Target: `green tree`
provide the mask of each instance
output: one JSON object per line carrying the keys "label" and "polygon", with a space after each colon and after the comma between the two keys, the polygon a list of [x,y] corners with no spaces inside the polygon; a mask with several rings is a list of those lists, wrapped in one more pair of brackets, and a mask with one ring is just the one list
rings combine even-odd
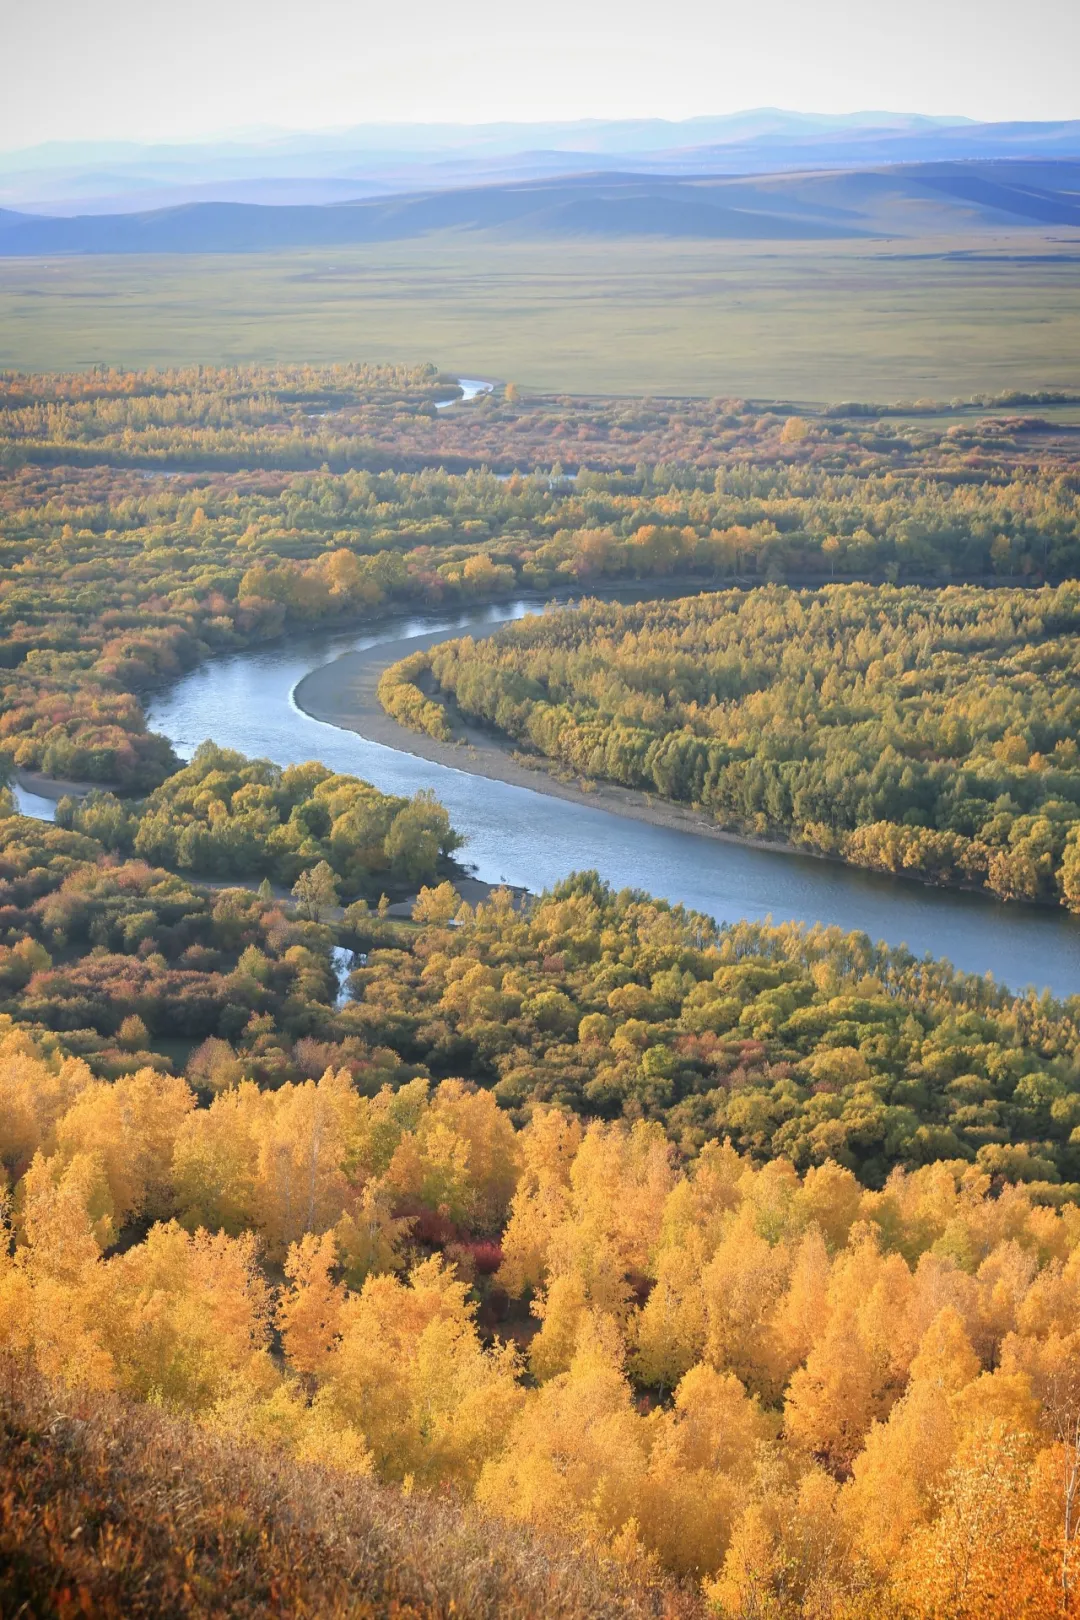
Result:
{"label": "green tree", "polygon": [[292,894],[299,912],[313,922],[319,922],[328,911],[338,904],[337,884],[333,870],[326,861],[320,861],[317,865],[302,872],[293,887]]}

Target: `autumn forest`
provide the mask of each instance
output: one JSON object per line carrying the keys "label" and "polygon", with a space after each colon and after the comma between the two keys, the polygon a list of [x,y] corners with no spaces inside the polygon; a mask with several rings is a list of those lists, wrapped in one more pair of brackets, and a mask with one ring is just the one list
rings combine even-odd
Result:
{"label": "autumn forest", "polygon": [[[394,794],[314,760],[284,764],[195,737],[187,755],[147,723],[153,694],[214,656],[409,612],[529,597],[533,613],[486,636],[449,635],[382,672],[377,699],[405,736],[482,737],[536,774],[649,794],[736,838],[1072,920],[1080,903],[1080,465],[1052,395],[816,407],[736,399],[574,399],[501,385],[471,400],[437,368],[342,365],[0,375],[0,1268],[0,1613],[53,1615],[652,1616],[683,1620],[1036,1620],[1080,1614],[1080,1000],[1004,983],[838,926],[716,921],[701,910],[579,870],[539,893],[474,882],[463,833],[434,791]],[[48,795],[51,820],[18,813],[22,791]]]}

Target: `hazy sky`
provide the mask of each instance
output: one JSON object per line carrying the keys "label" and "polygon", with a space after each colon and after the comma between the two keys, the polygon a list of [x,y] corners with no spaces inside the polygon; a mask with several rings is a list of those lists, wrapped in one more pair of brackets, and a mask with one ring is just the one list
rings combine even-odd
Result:
{"label": "hazy sky", "polygon": [[1080,117],[1080,0],[670,0],[330,0],[0,0],[0,30],[5,68],[0,111],[0,149],[56,139],[188,137],[256,125],[310,128],[380,121],[541,119],[656,115],[676,118],[766,105],[825,112],[879,109],[963,114],[988,119]]}

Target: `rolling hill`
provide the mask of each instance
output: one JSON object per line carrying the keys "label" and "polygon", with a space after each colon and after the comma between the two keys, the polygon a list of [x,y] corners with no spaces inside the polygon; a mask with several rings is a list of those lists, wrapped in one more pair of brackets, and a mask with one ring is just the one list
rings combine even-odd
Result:
{"label": "rolling hill", "polygon": [[786,241],[949,234],[1030,227],[1080,227],[1080,161],[1002,160],[987,162],[905,164],[868,169],[807,171],[776,175],[690,177],[603,173],[417,193],[339,203],[287,206],[211,201],[149,211],[56,218],[0,210],[0,257],[95,254],[244,252],[413,240],[443,232],[471,233],[518,241],[592,237]]}

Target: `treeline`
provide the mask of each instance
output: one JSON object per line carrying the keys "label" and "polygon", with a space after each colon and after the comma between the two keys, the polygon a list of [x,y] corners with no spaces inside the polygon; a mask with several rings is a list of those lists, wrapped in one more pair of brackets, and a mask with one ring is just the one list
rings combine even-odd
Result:
{"label": "treeline", "polygon": [[[1044,459],[974,459],[958,440],[922,427],[895,431],[904,456],[876,449],[878,424],[748,414],[692,402],[598,402],[595,407],[637,422],[633,471],[591,470],[603,457],[565,478],[553,447],[523,459],[513,413],[549,413],[553,403],[475,402],[447,414],[467,436],[493,421],[511,465],[533,467],[528,473],[359,470],[364,438],[356,422],[343,428],[354,459],[332,472],[320,447],[309,472],[292,471],[288,420],[323,430],[323,410],[373,412],[402,454],[411,421],[443,432],[444,422],[413,414],[452,389],[430,369],[310,368],[222,371],[196,368],[187,373],[87,373],[71,378],[6,376],[0,391],[0,751],[20,768],[145,794],[177,767],[167,743],[147,733],[140,700],[148,689],[213,653],[272,638],[290,628],[346,620],[399,606],[479,602],[514,592],[693,577],[704,583],[843,578],[1048,580],[1080,574],[1080,510],[1073,466]],[[226,468],[193,472],[184,437],[220,434],[226,421],[241,438]],[[126,463],[160,464],[170,438],[184,473],[135,472]],[[708,465],[700,465],[689,424],[701,413]],[[665,423],[665,446],[639,434]],[[92,455],[93,465],[72,466],[76,450]],[[25,462],[35,444],[49,465]],[[911,433],[934,439],[916,451]]]}
{"label": "treeline", "polygon": [[1076,1609],[1075,1524],[1071,1512],[1080,1412],[1080,1233],[1073,1206],[1059,1210],[956,1161],[892,1174],[877,1192],[828,1158],[802,1176],[781,1158],[760,1168],[715,1140],[682,1163],[658,1125],[585,1124],[559,1107],[539,1106],[517,1130],[489,1093],[452,1081],[363,1097],[343,1072],[269,1094],[240,1083],[201,1108],[183,1082],[145,1070],[109,1086],[77,1062],[45,1059],[17,1034],[0,1049],[4,1161],[12,1178],[11,1237],[0,1252],[0,1346],[18,1365],[84,1392],[111,1391],[193,1419],[223,1441],[335,1471],[473,1499],[486,1513],[697,1584],[719,1616],[826,1614],[856,1620],[1035,1620]]}
{"label": "treeline", "polygon": [[467,716],[482,721],[566,769],[693,804],[729,828],[761,835],[777,833],[858,864],[939,883],[983,887],[1000,897],[1080,907],[1080,592],[1071,584],[1036,591],[839,586],[801,593],[778,587],[627,606],[594,601],[514,623],[487,640],[451,640],[385,673],[379,693],[401,721],[427,731],[446,723],[440,690]]}
{"label": "treeline", "polygon": [[402,724],[414,730],[425,732],[438,740],[452,741],[453,731],[444,706],[426,695],[417,682],[430,674],[430,661],[422,652],[395,663],[381,674],[376,694],[385,711]]}
{"label": "treeline", "polygon": [[0,374],[0,443],[14,460],[23,456],[48,466],[64,460],[83,465],[106,457],[122,465],[148,465],[186,459],[200,466],[251,464],[296,467],[318,465],[312,454],[341,452],[341,428],[328,429],[331,420],[347,414],[349,434],[366,443],[366,432],[417,413],[435,413],[435,406],[461,394],[456,384],[440,377],[434,366],[406,367],[341,364],[332,366],[253,367],[221,368],[204,366],[135,372],[98,368],[77,374]]}

